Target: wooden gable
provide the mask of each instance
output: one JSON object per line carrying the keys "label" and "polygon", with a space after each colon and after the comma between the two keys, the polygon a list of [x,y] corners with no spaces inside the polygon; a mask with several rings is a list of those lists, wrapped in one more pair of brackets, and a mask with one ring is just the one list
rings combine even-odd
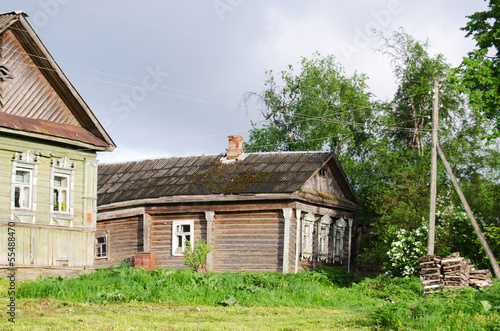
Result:
{"label": "wooden gable", "polygon": [[326,165],[325,165],[305,182],[302,190],[313,190],[330,194],[340,197],[345,198],[345,194],[342,191],[339,185],[330,168]]}
{"label": "wooden gable", "polygon": [[0,132],[16,134],[65,143],[71,145],[81,146],[94,150],[103,150],[112,151],[116,146],[95,116],[64,74],[26,19],[26,14],[22,12],[0,13]]}
{"label": "wooden gable", "polygon": [[305,181],[299,191],[301,192],[328,200],[336,201],[345,207],[350,206],[359,211],[360,209],[360,204],[337,158],[332,154],[330,158],[321,166],[317,168],[313,175]]}
{"label": "wooden gable", "polygon": [[49,68],[38,67],[33,61],[10,30],[6,30],[0,37],[0,66],[9,73],[10,77],[0,80],[0,108],[2,112],[12,115],[35,119],[45,120],[74,126],[81,127],[80,123],[54,89],[43,74],[41,70],[52,70]]}

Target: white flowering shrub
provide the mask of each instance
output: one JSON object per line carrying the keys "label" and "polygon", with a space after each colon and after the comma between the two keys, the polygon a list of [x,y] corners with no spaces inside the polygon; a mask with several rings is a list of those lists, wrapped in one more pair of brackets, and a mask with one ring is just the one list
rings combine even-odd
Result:
{"label": "white flowering shrub", "polygon": [[418,258],[422,256],[426,255],[427,241],[427,234],[428,230],[426,225],[423,225],[412,231],[403,229],[397,230],[395,234],[395,238],[390,245],[390,249],[387,253],[389,257],[389,261],[385,266],[386,273],[390,276],[395,277],[407,277],[413,275],[417,272],[418,264]]}

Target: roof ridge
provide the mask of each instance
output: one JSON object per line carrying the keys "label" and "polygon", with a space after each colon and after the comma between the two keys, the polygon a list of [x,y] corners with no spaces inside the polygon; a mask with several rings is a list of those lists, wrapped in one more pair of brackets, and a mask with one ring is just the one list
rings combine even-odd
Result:
{"label": "roof ridge", "polygon": [[[124,161],[116,162],[105,162],[99,164],[101,165],[114,165],[144,162],[148,161],[152,161],[165,160],[175,158],[182,158],[205,157],[211,157],[222,156],[226,155],[221,153],[219,154],[204,154],[200,155],[178,156],[172,156],[156,158],[149,158],[137,160]],[[281,151],[277,152],[263,152],[243,153],[249,155],[269,155],[292,154],[331,154],[334,152],[320,151]]]}

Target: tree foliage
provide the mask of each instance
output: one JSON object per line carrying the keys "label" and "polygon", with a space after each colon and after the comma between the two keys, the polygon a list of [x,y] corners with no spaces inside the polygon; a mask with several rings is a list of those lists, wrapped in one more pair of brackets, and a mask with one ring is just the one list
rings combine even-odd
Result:
{"label": "tree foliage", "polygon": [[489,137],[500,137],[500,24],[500,3],[496,0],[489,0],[488,11],[477,12],[469,16],[470,21],[461,29],[467,32],[467,37],[472,37],[476,42],[476,47],[473,51],[469,52],[468,57],[464,58],[461,68],[463,76],[463,82],[462,86],[469,96],[471,106],[485,114],[487,118],[493,120],[495,130]]}
{"label": "tree foliage", "polygon": [[[400,265],[413,270],[404,257],[397,261],[388,253],[400,239],[402,228],[412,234],[428,221],[429,205],[430,153],[434,78],[439,80],[439,142],[453,168],[455,175],[465,188],[465,195],[471,198],[471,206],[481,213],[482,225],[494,240],[499,236],[494,228],[500,226],[498,216],[499,192],[492,189],[498,181],[499,155],[493,144],[486,144],[484,137],[492,134],[493,128],[477,109],[469,107],[467,101],[459,88],[462,79],[441,54],[431,56],[428,42],[417,40],[400,28],[388,35],[380,34],[384,44],[379,51],[389,57],[398,86],[392,102],[373,101],[366,84],[367,76],[358,73],[348,78],[333,56],[321,57],[318,53],[310,60],[303,58],[298,69],[291,66],[276,76],[271,71],[261,94],[250,93],[245,96],[247,100],[259,100],[265,122],[261,127],[254,123],[246,149],[256,151],[330,150],[336,152],[363,208],[357,218],[372,223],[379,238],[366,256],[375,257],[381,262]],[[443,165],[438,163],[438,195],[442,212],[438,218],[436,251],[442,253],[458,250],[465,256],[473,258],[477,264],[484,265],[485,257],[475,254],[480,250],[473,231],[463,217],[462,208]],[[455,237],[452,228],[460,225],[461,237]],[[473,184],[477,175],[482,179],[482,184]]]}
{"label": "tree foliage", "polygon": [[260,129],[256,123],[252,123],[253,128],[250,133],[249,142],[245,144],[245,149],[253,151],[271,151],[318,150],[327,149],[339,152],[341,148],[351,144],[355,144],[363,139],[363,127],[371,114],[370,95],[367,91],[366,76],[355,74],[350,77],[345,75],[343,67],[331,56],[323,57],[316,53],[312,60],[301,58],[299,73],[291,64],[288,71],[283,71],[276,75],[271,71],[267,72],[270,77],[266,80],[263,93],[247,93],[245,99],[247,103],[256,101],[260,103],[265,123]]}

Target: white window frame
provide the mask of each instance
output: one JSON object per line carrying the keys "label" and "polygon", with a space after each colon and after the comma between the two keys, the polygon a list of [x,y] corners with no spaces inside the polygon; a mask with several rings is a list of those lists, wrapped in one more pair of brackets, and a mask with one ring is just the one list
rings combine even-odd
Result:
{"label": "white window frame", "polygon": [[[109,252],[110,247],[109,236],[109,231],[104,231],[104,233],[96,233],[95,238],[95,253],[94,255],[95,259],[109,259]],[[105,255],[98,255],[98,251],[99,251],[98,247],[101,247],[101,253],[102,251],[102,246],[106,247],[105,248]],[[104,242],[102,243],[98,243],[98,238],[104,238]]]}
{"label": "white window frame", "polygon": [[307,213],[302,219],[302,248],[301,259],[311,259],[313,252],[313,241],[314,227],[316,219],[312,213]]}
{"label": "white window frame", "polygon": [[327,261],[328,257],[329,239],[330,227],[332,220],[330,216],[326,215],[319,220],[318,226],[318,261]]}
{"label": "white window frame", "polygon": [[[194,220],[172,220],[172,256],[182,256],[185,249],[185,245],[186,237],[189,236],[189,241],[194,244]],[[184,232],[182,228],[185,225],[190,225],[189,232]],[[181,241],[179,244],[179,239]]]}
{"label": "white window frame", "polygon": [[333,238],[333,258],[334,262],[338,262],[342,263],[343,257],[343,239],[345,231],[347,224],[343,217],[339,218],[334,225]]}
{"label": "white window frame", "polygon": [[[33,202],[33,169],[21,166],[16,166],[15,171],[13,187],[14,187],[14,208],[18,210],[32,210]],[[18,181],[17,177],[18,172],[27,173],[28,181],[26,184],[23,179],[23,181]],[[28,192],[26,202],[24,198],[25,194],[24,193],[27,188]],[[16,188],[19,192],[19,195],[16,199]],[[17,199],[19,203],[19,206],[16,206]]]}
{"label": "white window frame", "polygon": [[[74,185],[76,168],[75,163],[71,162],[69,158],[65,157],[57,160],[53,159],[52,161],[50,181],[50,198],[49,198],[51,222],[52,225],[67,226],[73,227],[74,209]],[[66,210],[60,210],[60,206],[59,201],[55,201],[54,192],[59,191],[63,189],[67,190],[66,198],[64,202],[66,206]],[[65,189],[55,185],[55,177],[61,177],[66,178],[67,184]],[[58,209],[54,210],[55,203],[57,202]]]}
{"label": "white window frame", "polygon": [[[37,198],[37,183],[38,161],[38,156],[37,156],[29,151],[26,151],[20,154],[15,152],[12,163],[11,188],[11,220],[14,221],[14,220],[27,223],[35,223],[35,219],[37,206],[36,202]],[[16,207],[16,187],[20,188],[20,195],[22,195],[22,188],[29,188],[28,199],[28,207],[22,207],[22,201],[20,201],[20,207]],[[16,175],[18,171],[29,172],[29,182],[28,184],[17,182]]]}
{"label": "white window frame", "polygon": [[[52,208],[52,212],[69,214],[70,212],[69,208],[70,204],[70,190],[71,176],[70,174],[66,174],[55,172],[52,178],[52,192],[53,198],[51,208]],[[56,178],[61,178],[65,180],[66,184],[65,186],[55,186]],[[63,195],[65,198],[63,199]]]}

